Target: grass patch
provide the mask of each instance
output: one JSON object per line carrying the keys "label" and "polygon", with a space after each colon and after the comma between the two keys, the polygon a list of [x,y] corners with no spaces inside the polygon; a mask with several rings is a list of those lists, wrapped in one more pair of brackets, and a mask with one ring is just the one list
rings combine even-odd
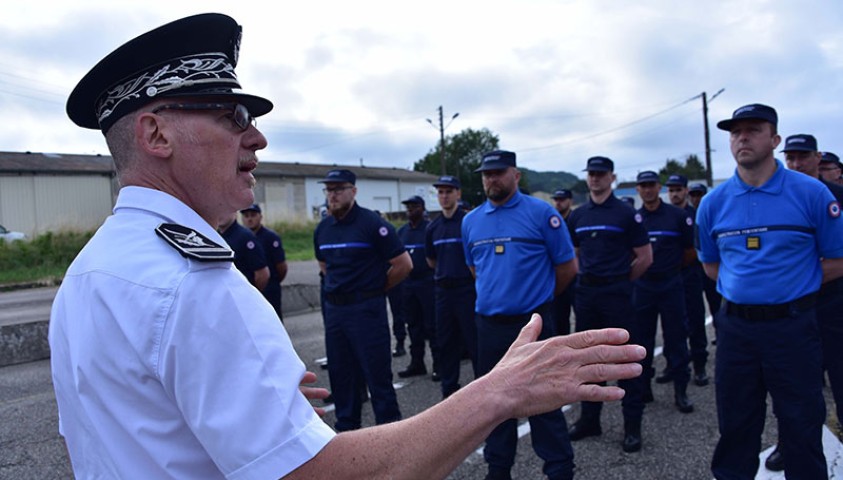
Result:
{"label": "grass patch", "polygon": [[287,261],[297,261],[314,260],[315,258],[313,243],[313,233],[318,223],[314,222],[280,222],[269,225],[269,227],[281,236],[286,256]]}

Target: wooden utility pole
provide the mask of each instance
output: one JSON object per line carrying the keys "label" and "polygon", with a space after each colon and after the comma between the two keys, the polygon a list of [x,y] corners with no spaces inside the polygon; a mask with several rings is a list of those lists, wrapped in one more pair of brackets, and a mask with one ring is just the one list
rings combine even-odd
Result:
{"label": "wooden utility pole", "polygon": [[[708,121],[708,101],[706,92],[702,92],[701,96],[703,105],[704,128],[705,144],[706,177],[706,181],[709,188],[713,187],[713,177],[711,157],[710,138],[710,133]],[[722,88],[712,96],[712,100],[726,89]]]}

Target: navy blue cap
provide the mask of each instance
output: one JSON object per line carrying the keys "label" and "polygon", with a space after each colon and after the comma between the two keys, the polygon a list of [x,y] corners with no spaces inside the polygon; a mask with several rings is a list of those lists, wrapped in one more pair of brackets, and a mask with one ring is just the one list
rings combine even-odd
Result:
{"label": "navy blue cap", "polygon": [[697,184],[692,185],[689,189],[689,193],[698,193],[703,194],[703,195],[707,193],[707,189],[706,185],[697,183],[699,184]]}
{"label": "navy blue cap", "polygon": [[751,119],[766,121],[776,126],[777,124],[777,114],[774,108],[761,104],[751,104],[739,108],[733,112],[732,118],[721,121],[717,123],[717,127],[722,130],[730,131],[733,124],[737,121]]}
{"label": "navy blue cap", "polygon": [[482,159],[481,166],[474,171],[475,173],[490,170],[498,170],[505,169],[509,167],[516,167],[516,155],[514,152],[501,150],[496,150],[484,154]]}
{"label": "navy blue cap", "polygon": [[471,210],[471,204],[464,200],[459,200],[457,203],[458,207],[462,209],[469,210]]}
{"label": "navy blue cap", "polygon": [[666,186],[676,186],[687,187],[688,183],[687,177],[683,175],[677,174],[670,175],[665,183]]}
{"label": "navy blue cap", "polygon": [[336,169],[329,171],[324,179],[318,181],[318,183],[343,183],[347,182],[353,185],[356,183],[356,175],[349,170],[345,169]]}
{"label": "navy blue cap", "polygon": [[619,199],[627,203],[634,208],[635,206],[635,201],[634,197],[628,196],[623,196]]}
{"label": "navy blue cap", "polygon": [[784,148],[780,152],[797,151],[815,152],[818,151],[816,138],[809,134],[797,134],[786,137]]}
{"label": "navy blue cap", "polygon": [[588,158],[587,163],[587,167],[582,171],[591,171],[614,172],[614,164],[612,160],[606,157],[598,156]]}
{"label": "navy blue cap", "polygon": [[554,192],[551,198],[556,199],[571,199],[572,197],[572,193],[570,190],[566,189],[559,189]]}
{"label": "navy blue cap", "polygon": [[834,163],[838,164],[839,167],[841,164],[839,157],[835,154],[831,152],[822,152],[821,155],[821,163]]}
{"label": "navy blue cap", "polygon": [[274,107],[268,99],[242,93],[234,70],[237,65],[242,29],[230,16],[214,13],[207,13],[180,19],[143,34],[122,45],[95,65],[78,83],[68,98],[66,109],[68,115],[73,122],[84,128],[99,129],[104,133],[120,118],[158,99],[170,97],[226,97],[245,106],[254,118],[267,113]]}
{"label": "navy blue cap", "polygon": [[447,175],[439,177],[438,181],[433,184],[434,187],[452,187],[457,189],[461,189],[461,184],[458,178],[452,176]]}
{"label": "navy blue cap", "polygon": [[651,182],[660,183],[660,179],[657,173],[653,171],[643,171],[638,173],[636,183],[638,184]]}
{"label": "navy blue cap", "polygon": [[403,201],[401,203],[406,205],[411,204],[419,204],[423,207],[425,206],[425,202],[424,200],[421,196],[415,195],[414,195]]}
{"label": "navy blue cap", "polygon": [[253,211],[258,213],[262,213],[262,211],[259,205],[255,203],[248,207],[241,210],[240,209],[241,214],[249,211]]}

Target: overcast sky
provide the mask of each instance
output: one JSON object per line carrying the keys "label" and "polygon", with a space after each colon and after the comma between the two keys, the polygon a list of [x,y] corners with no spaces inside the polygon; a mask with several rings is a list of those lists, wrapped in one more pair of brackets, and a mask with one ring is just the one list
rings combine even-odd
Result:
{"label": "overcast sky", "polygon": [[244,27],[238,74],[245,91],[271,98],[276,108],[257,123],[270,142],[260,160],[409,168],[438,143],[438,106],[443,105],[446,121],[458,112],[445,135],[486,127],[500,138],[501,147],[517,152],[519,165],[536,170],[564,170],[580,175],[588,156],[604,155],[614,159],[619,179],[633,179],[637,171],[662,167],[667,158],[705,157],[701,93],[725,90],[708,105],[715,178],[731,176],[733,167],[726,134],[714,126],[740,105],[757,102],[773,105],[779,112],[781,134],[813,133],[821,149],[843,153],[843,2],[807,0],[677,1],[673,0],[471,1],[339,1],[287,2],[148,0],[142,2],[31,0],[6,4],[0,22],[0,151],[108,154],[101,133],[75,127],[64,114],[67,95],[89,68],[116,47],[138,34],[183,16],[213,11],[231,15]]}

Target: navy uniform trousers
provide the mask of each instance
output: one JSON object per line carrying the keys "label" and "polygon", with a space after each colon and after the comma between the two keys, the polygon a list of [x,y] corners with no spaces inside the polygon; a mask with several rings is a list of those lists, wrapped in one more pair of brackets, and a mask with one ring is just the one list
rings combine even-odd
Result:
{"label": "navy uniform trousers", "polygon": [[843,278],[827,283],[820,291],[817,306],[817,318],[822,343],[823,359],[823,367],[827,372],[835,403],[838,422],[843,423]]}
{"label": "navy uniform trousers", "polygon": [[827,469],[821,440],[826,411],[822,388],[822,364],[821,343],[814,307],[801,310],[791,304],[789,315],[782,318],[751,320],[743,318],[724,306],[717,315],[716,391],[720,436],[712,461],[712,472],[718,480],[754,479],[758,469],[761,437],[766,417],[766,399],[768,391],[773,400],[773,408],[779,424],[780,447],[785,457],[785,473],[788,479],[827,479]]}
{"label": "navy uniform trousers", "polygon": [[570,316],[573,305],[575,285],[573,281],[565,290],[554,298],[553,303],[553,314],[556,325],[556,335],[567,335],[571,332],[570,323]]}
{"label": "navy uniform trousers", "polygon": [[478,377],[477,360],[477,329],[475,323],[474,312],[476,297],[473,279],[467,279],[459,284],[449,284],[440,280],[435,288],[435,311],[437,342],[439,347],[439,364],[437,372],[441,379],[442,398],[446,398],[460,388],[460,362],[462,357],[463,349],[467,350],[471,359],[473,374]]}
{"label": "navy uniform trousers", "polygon": [[[641,332],[636,323],[632,305],[632,282],[624,280],[604,285],[586,285],[581,274],[577,281],[575,297],[576,332],[606,328],[625,328],[630,334],[630,343],[641,345]],[[622,401],[622,410],[625,421],[640,422],[643,416],[643,390],[644,374],[636,378],[617,381],[618,386],[626,391]],[[602,409],[602,402],[581,402],[581,419],[598,422]]]}
{"label": "navy uniform trousers", "polygon": [[[544,462],[543,472],[551,479],[564,479],[573,478],[574,454],[568,435],[567,423],[561,409],[543,414],[529,417],[533,449]],[[531,314],[505,316],[485,316],[477,313],[478,349],[478,375],[483,375],[489,372],[505,354],[522,329],[530,319]],[[509,471],[514,464],[517,446],[517,418],[505,421],[493,430],[486,440],[484,451],[484,457],[489,466],[490,470],[497,469]],[[547,303],[534,310],[543,317],[543,328],[539,339],[545,339],[555,335],[551,309],[551,304]]]}
{"label": "navy uniform trousers", "polygon": [[688,367],[689,361],[687,320],[682,276],[678,272],[667,278],[652,280],[643,277],[635,282],[633,300],[636,321],[640,332],[641,345],[648,351],[642,364],[643,370],[642,376],[646,385],[654,375],[653,363],[656,334],[659,316],[661,320],[664,342],[664,351],[668,367],[667,373],[673,378],[675,386],[687,385],[690,376]]}
{"label": "navy uniform trousers", "polygon": [[400,420],[401,415],[392,381],[390,335],[384,294],[345,305],[334,305],[330,300],[324,302],[325,312],[324,317],[328,370],[337,421],[335,427],[338,432],[360,428],[363,398],[360,394],[361,377],[369,388],[376,424],[382,424]]}
{"label": "navy uniform trousers", "polygon": [[688,337],[691,360],[695,370],[699,372],[704,371],[708,356],[707,346],[708,342],[705,323],[705,306],[703,298],[703,278],[704,274],[701,264],[695,263],[681,270],[684,288],[685,306],[687,315]]}
{"label": "navy uniform trousers", "polygon": [[404,316],[403,301],[403,282],[390,289],[387,293],[388,301],[392,318],[392,332],[397,344],[403,345],[407,335],[406,322]]}
{"label": "navy uniform trousers", "polygon": [[410,347],[411,365],[424,366],[425,346],[429,342],[433,363],[433,371],[438,373],[439,351],[436,339],[435,322],[434,287],[432,273],[429,277],[420,279],[407,279],[402,282],[402,302],[404,317],[411,342]]}

